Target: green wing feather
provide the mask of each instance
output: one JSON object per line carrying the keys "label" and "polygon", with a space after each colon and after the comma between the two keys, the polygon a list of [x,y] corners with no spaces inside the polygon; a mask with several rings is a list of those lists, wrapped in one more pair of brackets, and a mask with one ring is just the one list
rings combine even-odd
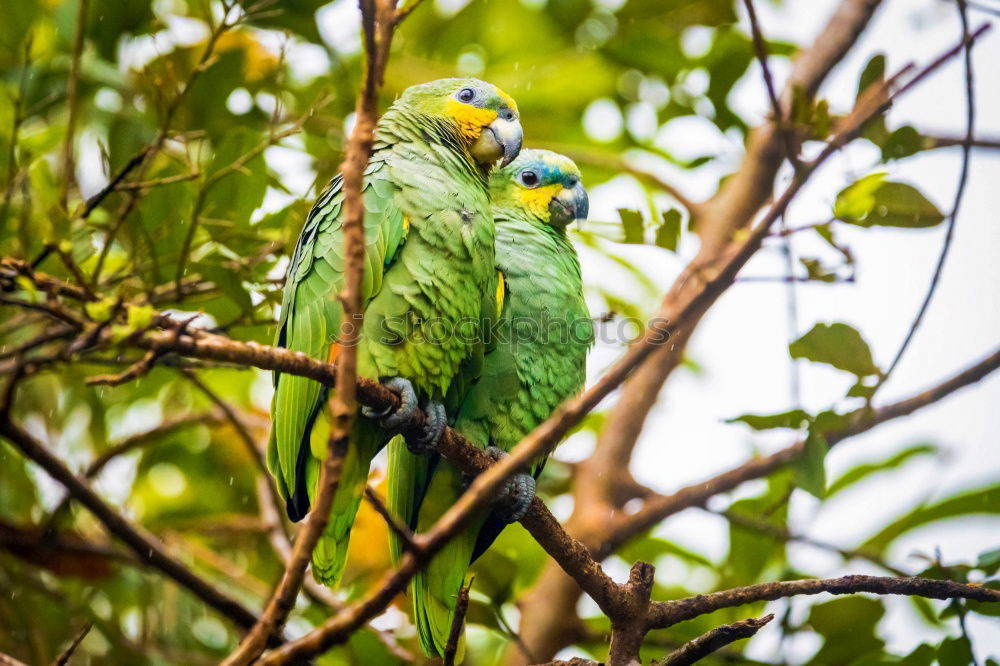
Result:
{"label": "green wing feather", "polygon": [[[315,204],[304,226],[288,269],[276,344],[326,361],[339,334],[343,311],[337,296],[344,284],[343,239],[343,202],[342,179],[338,175]],[[322,384],[306,378],[275,373],[272,434],[268,451],[268,463],[289,506],[289,514],[295,519],[301,518],[307,508],[308,487],[304,482],[312,428],[328,396],[328,391]],[[376,154],[369,165],[363,193],[365,206],[365,276],[362,286],[362,301],[365,307],[380,290],[385,270],[395,261],[405,233],[402,211],[395,200],[398,189],[391,181],[385,161]]]}

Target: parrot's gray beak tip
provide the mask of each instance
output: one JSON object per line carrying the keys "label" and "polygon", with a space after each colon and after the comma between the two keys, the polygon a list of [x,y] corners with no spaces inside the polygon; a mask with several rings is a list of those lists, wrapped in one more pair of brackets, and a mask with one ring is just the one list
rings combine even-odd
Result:
{"label": "parrot's gray beak tip", "polygon": [[512,162],[519,154],[522,146],[523,135],[521,126],[517,118],[515,116],[508,118],[498,118],[485,128],[472,148],[472,153],[481,164],[494,166],[499,163],[499,168],[506,166]]}
{"label": "parrot's gray beak tip", "polygon": [[509,137],[505,140],[501,140],[503,147],[503,157],[499,168],[505,167],[509,164],[519,155],[522,147],[523,137],[519,123],[515,125],[517,126],[516,136]]}
{"label": "parrot's gray beak tip", "polygon": [[575,186],[563,188],[550,204],[550,222],[560,226],[566,226],[575,222],[578,226],[585,222],[589,213],[589,200],[586,189],[578,182]]}

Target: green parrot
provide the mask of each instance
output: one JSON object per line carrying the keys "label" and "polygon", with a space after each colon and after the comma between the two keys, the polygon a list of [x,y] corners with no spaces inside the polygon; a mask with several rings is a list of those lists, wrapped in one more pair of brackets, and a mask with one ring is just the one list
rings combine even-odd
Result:
{"label": "green parrot", "polygon": [[[408,88],[378,121],[372,153],[364,173],[365,269],[362,288],[364,315],[357,354],[359,375],[382,381],[401,397],[401,407],[393,414],[366,414],[355,423],[328,524],[312,556],[313,575],[326,585],[336,585],[344,568],[351,527],[365,488],[372,458],[402,428],[420,403],[430,414],[423,439],[406,442],[416,450],[432,450],[446,423],[444,400],[465,373],[482,361],[484,317],[496,314],[495,232],[488,196],[489,172],[496,163],[509,164],[520,151],[522,134],[515,101],[492,84],[473,79],[444,79]],[[287,272],[276,345],[330,362],[336,361],[343,308],[337,297],[344,285],[342,177],[338,174],[315,203],[303,227]],[[329,389],[314,380],[276,372],[267,462],[294,522],[306,516],[316,491],[321,461],[327,453]]]}
{"label": "green parrot", "polygon": [[[579,392],[584,385],[586,357],[595,335],[583,294],[579,259],[565,232],[569,223],[587,218],[588,199],[575,164],[566,157],[544,150],[524,150],[510,165],[492,174],[490,191],[497,234],[495,259],[504,279],[498,290],[498,299],[504,306],[480,374],[461,403],[454,425],[466,438],[498,459],[551,414],[558,405]],[[529,474],[518,475],[492,508],[475,517],[461,534],[452,539],[414,579],[411,585],[414,617],[423,649],[429,656],[442,655],[451,629],[457,598],[471,563],[489,547],[507,524],[521,518],[534,496],[534,483],[545,462],[539,459]],[[389,445],[389,509],[415,531],[425,531],[456,501],[468,482],[459,471],[438,456],[417,456],[396,440]],[[403,554],[403,543],[391,533],[391,551],[396,562]]]}

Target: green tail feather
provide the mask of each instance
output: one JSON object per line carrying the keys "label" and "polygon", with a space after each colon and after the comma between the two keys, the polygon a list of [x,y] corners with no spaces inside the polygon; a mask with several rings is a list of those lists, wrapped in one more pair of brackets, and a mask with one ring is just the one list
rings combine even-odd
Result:
{"label": "green tail feather", "polygon": [[[384,439],[379,429],[366,421],[360,419],[355,426],[350,445],[342,463],[340,477],[335,493],[329,521],[312,554],[312,570],[315,579],[326,586],[334,587],[338,585],[346,563],[350,540],[350,533],[367,484],[371,460],[379,450]],[[310,461],[307,473],[307,480],[310,490],[310,499],[313,500],[318,484],[318,476],[321,463],[319,458],[313,457]]]}
{"label": "green tail feather", "polygon": [[[442,656],[453,624],[458,595],[466,580],[468,569],[479,531],[486,518],[485,514],[473,518],[464,530],[449,542],[432,558],[423,571],[415,576],[411,591],[413,600],[414,618],[423,650],[430,656]],[[462,477],[448,462],[439,461],[420,509],[419,531],[425,531],[457,500],[464,490]],[[461,660],[461,655],[464,651],[464,631],[462,632],[456,663]]]}

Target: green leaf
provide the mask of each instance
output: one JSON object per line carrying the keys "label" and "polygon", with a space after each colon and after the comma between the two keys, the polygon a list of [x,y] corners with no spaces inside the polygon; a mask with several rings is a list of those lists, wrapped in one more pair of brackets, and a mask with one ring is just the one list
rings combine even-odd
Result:
{"label": "green leaf", "polygon": [[874,395],[878,387],[877,383],[866,384],[863,379],[859,378],[858,382],[851,387],[847,392],[846,397],[853,397],[869,399]]}
{"label": "green leaf", "polygon": [[[219,180],[212,186],[205,208],[206,216],[233,221],[238,228],[247,225],[251,214],[263,201],[267,188],[267,175],[263,155],[258,154],[235,171],[231,171],[219,176]],[[241,160],[262,141],[257,133],[241,128],[229,133],[218,148],[213,158],[209,171],[211,177]]]}
{"label": "green leaf", "polygon": [[618,211],[624,231],[624,237],[623,242],[633,244],[642,244],[644,241],[644,231],[642,215],[638,212],[630,209],[620,208]]}
{"label": "green leaf", "polygon": [[222,266],[223,259],[217,255],[213,255],[208,261],[200,262],[195,266],[196,270],[218,287],[223,294],[229,298],[243,311],[249,311],[252,306],[251,298],[239,277],[236,273]]}
{"label": "green leaf", "polygon": [[39,3],[35,0],[20,0],[16,2],[4,3],[3,14],[3,20],[0,20],[0,49],[6,50],[12,53],[17,52],[21,49],[31,31],[31,27],[40,13]]}
{"label": "green leaf", "polygon": [[813,362],[829,364],[836,368],[847,371],[860,377],[879,374],[879,369],[874,363],[869,346],[855,328],[843,323],[816,324],[810,331],[789,345],[789,350],[792,357],[806,359]]}
{"label": "green leaf", "polygon": [[943,641],[938,649],[938,660],[939,666],[968,666],[974,661],[970,645],[968,639],[961,635],[960,637],[948,638]]}
{"label": "green leaf", "polygon": [[808,622],[813,629],[824,638],[824,644],[808,664],[818,666],[826,666],[830,664],[848,664],[855,663],[862,657],[876,652],[884,648],[884,642],[875,634],[876,626],[885,613],[883,605],[876,600],[859,596],[852,596],[814,605],[810,610]]}
{"label": "green leaf", "polygon": [[837,276],[836,272],[823,265],[819,259],[801,257],[799,260],[802,265],[806,269],[808,278],[814,281],[831,283],[837,281]]}
{"label": "green leaf", "polygon": [[899,661],[899,666],[930,666],[934,663],[936,656],[936,652],[935,648],[927,644],[921,644],[908,655]]}
{"label": "green leaf", "polygon": [[990,515],[1000,513],[1000,485],[973,490],[948,498],[940,502],[919,508],[891,523],[866,541],[860,548],[880,553],[899,537],[912,530],[930,523],[960,516],[985,514]]}
{"label": "green leaf", "polygon": [[982,570],[988,575],[993,576],[1000,568],[1000,548],[996,548],[979,554],[975,568]]}
{"label": "green leaf", "polygon": [[875,55],[868,61],[859,78],[856,99],[861,97],[864,92],[872,85],[885,79],[886,59],[884,54],[879,53]]}
{"label": "green leaf", "polygon": [[822,434],[810,429],[801,458],[797,462],[795,468],[795,479],[798,486],[819,499],[824,499],[826,491],[825,456],[829,449],[829,445]]}
{"label": "green leaf", "polygon": [[[726,567],[728,574],[725,586],[749,584],[759,579],[769,564],[784,556],[784,543],[762,530],[731,520],[729,528],[729,537],[730,547]],[[767,492],[761,496],[734,502],[730,507],[729,512],[738,516],[745,516],[761,521],[780,530],[786,528],[787,503],[783,503],[775,510],[776,505],[782,498],[778,495],[787,492],[785,485],[772,483]]]}
{"label": "green leaf", "polygon": [[742,422],[757,431],[781,428],[800,429],[812,416],[801,409],[796,409],[772,415],[762,415],[746,414],[727,420],[728,423]]}
{"label": "green leaf", "polygon": [[916,129],[909,125],[905,125],[892,132],[882,146],[882,161],[886,162],[907,157],[923,150],[928,146],[925,139]]}
{"label": "green leaf", "polygon": [[828,498],[845,489],[877,473],[897,469],[915,457],[937,453],[938,449],[935,445],[925,443],[909,447],[882,461],[871,463],[861,464],[846,472],[830,484],[827,493]]}
{"label": "green leaf", "polygon": [[681,213],[676,209],[671,209],[663,214],[663,222],[657,229],[655,240],[655,244],[660,247],[675,252],[681,236]]}
{"label": "green leaf", "polygon": [[945,217],[938,208],[913,186],[903,183],[893,182],[885,180],[885,174],[877,173],[868,176],[843,189],[838,195],[833,208],[834,217],[841,221],[863,227],[884,226],[903,228],[927,228],[939,224]]}
{"label": "green leaf", "polygon": [[842,414],[833,410],[824,410],[813,417],[810,428],[817,433],[825,434],[841,430],[847,427],[853,419],[852,414]]}

